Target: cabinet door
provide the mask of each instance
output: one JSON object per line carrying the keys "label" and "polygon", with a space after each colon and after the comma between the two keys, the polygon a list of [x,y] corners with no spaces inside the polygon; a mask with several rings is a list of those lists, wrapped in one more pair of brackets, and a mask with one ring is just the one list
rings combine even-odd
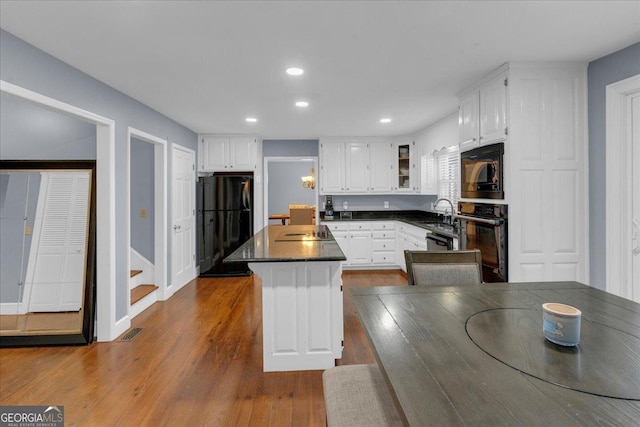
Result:
{"label": "cabinet door", "polygon": [[505,140],[506,138],[506,81],[504,77],[495,80],[480,89],[480,144],[487,144]]}
{"label": "cabinet door", "polygon": [[365,193],[369,191],[369,144],[360,142],[350,142],[346,144],[346,168],[345,172],[346,176],[346,192]]}
{"label": "cabinet door", "polygon": [[349,264],[354,265],[371,264],[372,259],[371,258],[372,254],[371,245],[371,230],[366,231],[350,231],[349,246]]}
{"label": "cabinet door", "polygon": [[222,171],[228,170],[228,156],[229,138],[225,137],[203,137],[201,145],[202,149],[200,154],[202,158],[201,166],[201,170],[209,172]]}
{"label": "cabinet door", "polygon": [[394,178],[393,170],[394,154],[394,147],[393,143],[382,143],[372,143],[369,145],[370,165],[369,175],[370,185],[370,192],[388,193],[392,191]]}
{"label": "cabinet door", "polygon": [[474,92],[460,99],[459,112],[459,143],[461,151],[475,147],[479,144],[479,91],[474,91]]}
{"label": "cabinet door", "polygon": [[336,242],[344,254],[347,259],[343,264],[348,265],[350,260],[349,251],[350,247],[349,242],[349,235],[347,231],[332,231],[332,234]]}
{"label": "cabinet door", "polygon": [[255,138],[251,137],[231,137],[229,144],[229,169],[236,171],[254,171],[256,168],[256,159],[257,143]]}
{"label": "cabinet door", "polygon": [[407,142],[399,142],[395,144],[395,153],[396,163],[394,169],[395,179],[394,188],[394,192],[399,193],[420,193],[420,180],[419,155],[415,141],[409,141]]}
{"label": "cabinet door", "polygon": [[345,146],[343,142],[322,142],[320,145],[320,191],[321,194],[333,194],[345,192]]}

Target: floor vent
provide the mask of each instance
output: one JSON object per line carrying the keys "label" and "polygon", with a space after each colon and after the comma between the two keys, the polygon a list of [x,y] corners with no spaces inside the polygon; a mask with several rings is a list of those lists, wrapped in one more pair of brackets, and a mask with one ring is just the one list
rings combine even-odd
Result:
{"label": "floor vent", "polygon": [[137,334],[143,330],[143,328],[141,328],[137,327],[132,329],[123,336],[119,341],[123,341],[127,342],[132,340]]}

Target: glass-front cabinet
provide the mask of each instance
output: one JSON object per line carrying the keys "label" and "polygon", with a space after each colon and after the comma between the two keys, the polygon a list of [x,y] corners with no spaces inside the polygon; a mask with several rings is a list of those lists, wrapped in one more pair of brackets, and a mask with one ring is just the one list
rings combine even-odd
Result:
{"label": "glass-front cabinet", "polygon": [[395,175],[394,192],[407,193],[420,193],[420,176],[417,159],[420,157],[416,151],[415,141],[410,141],[400,141],[395,143],[395,165],[394,169]]}

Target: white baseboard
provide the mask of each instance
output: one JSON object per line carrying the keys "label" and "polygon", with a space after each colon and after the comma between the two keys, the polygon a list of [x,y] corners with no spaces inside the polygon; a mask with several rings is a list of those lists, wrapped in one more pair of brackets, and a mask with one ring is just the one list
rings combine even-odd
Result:
{"label": "white baseboard", "polygon": [[115,322],[115,326],[114,335],[111,339],[112,342],[114,340],[128,330],[131,326],[131,318],[127,315]]}
{"label": "white baseboard", "polygon": [[19,313],[19,306],[20,304],[16,302],[17,303],[0,303],[0,315],[12,315],[21,314],[23,313]]}

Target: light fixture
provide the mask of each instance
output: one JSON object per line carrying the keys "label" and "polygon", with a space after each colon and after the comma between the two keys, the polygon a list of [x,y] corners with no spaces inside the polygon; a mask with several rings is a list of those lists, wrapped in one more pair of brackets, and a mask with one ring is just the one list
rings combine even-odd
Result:
{"label": "light fixture", "polygon": [[315,189],[315,169],[311,167],[311,175],[309,176],[305,176],[301,177],[302,183],[303,188],[307,188],[312,190]]}
{"label": "light fixture", "polygon": [[300,68],[294,67],[290,68],[289,68],[286,70],[287,74],[294,76],[298,76],[303,74],[304,72],[304,70]]}
{"label": "light fixture", "polygon": [[253,117],[247,117],[245,120],[248,122],[253,123],[257,122],[257,118]]}
{"label": "light fixture", "polygon": [[309,103],[306,101],[298,101],[294,104],[298,107],[308,107]]}
{"label": "light fixture", "polygon": [[381,120],[380,118],[380,123],[390,123],[391,121],[391,119],[389,118],[382,118]]}

